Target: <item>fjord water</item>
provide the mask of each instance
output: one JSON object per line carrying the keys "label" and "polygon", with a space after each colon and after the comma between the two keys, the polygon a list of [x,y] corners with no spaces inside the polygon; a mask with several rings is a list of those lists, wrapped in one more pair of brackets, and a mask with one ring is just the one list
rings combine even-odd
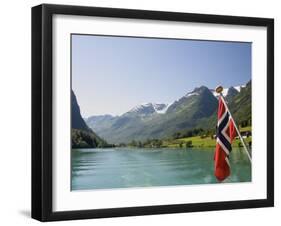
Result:
{"label": "fjord water", "polygon": [[[201,184],[217,183],[216,179],[213,174],[214,162],[213,164],[214,149],[162,149],[114,148],[110,149],[72,149],[72,160],[71,158],[72,169],[71,190],[94,189],[105,189],[120,188],[139,187],[184,185]],[[233,149],[230,156],[231,172],[231,176],[223,182],[225,183],[234,182],[247,182],[251,181],[251,166],[246,155],[242,149]]]}

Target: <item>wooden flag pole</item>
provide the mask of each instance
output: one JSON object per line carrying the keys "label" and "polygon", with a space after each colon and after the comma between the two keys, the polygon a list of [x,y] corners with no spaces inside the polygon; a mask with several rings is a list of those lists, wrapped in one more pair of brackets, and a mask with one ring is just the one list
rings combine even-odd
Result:
{"label": "wooden flag pole", "polygon": [[247,147],[242,136],[241,135],[239,130],[233,117],[232,116],[230,111],[222,94],[223,88],[222,86],[218,86],[216,89],[216,92],[219,93],[220,96],[226,108],[226,109],[229,113],[230,118],[232,118],[234,126],[241,141],[245,151],[247,155],[250,162],[251,164],[252,162],[252,160]]}

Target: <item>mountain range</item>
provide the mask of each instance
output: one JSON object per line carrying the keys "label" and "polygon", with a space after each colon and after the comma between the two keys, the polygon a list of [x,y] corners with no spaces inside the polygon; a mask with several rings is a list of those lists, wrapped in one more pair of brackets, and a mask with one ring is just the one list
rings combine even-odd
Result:
{"label": "mountain range", "polygon": [[[204,86],[201,86],[188,93],[172,103],[168,104],[162,103],[144,103],[137,106],[119,116],[105,115],[92,116],[85,119],[87,126],[108,142],[113,144],[122,143],[127,143],[133,140],[137,140],[142,141],[153,138],[158,139],[166,138],[171,136],[177,132],[197,128],[210,129],[214,130],[216,123],[216,118],[218,102],[218,95],[215,91]],[[251,80],[245,85],[232,87],[224,89],[222,94],[225,98],[234,117],[238,124],[245,123],[251,123]]]}

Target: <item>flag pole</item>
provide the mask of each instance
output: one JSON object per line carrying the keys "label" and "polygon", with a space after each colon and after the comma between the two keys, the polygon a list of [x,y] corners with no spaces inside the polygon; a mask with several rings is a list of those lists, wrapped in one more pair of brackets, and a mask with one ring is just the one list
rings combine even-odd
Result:
{"label": "flag pole", "polygon": [[242,136],[241,135],[239,130],[233,117],[232,116],[231,112],[230,111],[222,94],[223,88],[222,86],[218,86],[217,88],[216,86],[216,91],[220,96],[224,104],[226,109],[229,113],[230,118],[232,118],[234,126],[241,141],[245,151],[247,155],[250,162],[251,164],[252,162],[252,160],[247,147]]}

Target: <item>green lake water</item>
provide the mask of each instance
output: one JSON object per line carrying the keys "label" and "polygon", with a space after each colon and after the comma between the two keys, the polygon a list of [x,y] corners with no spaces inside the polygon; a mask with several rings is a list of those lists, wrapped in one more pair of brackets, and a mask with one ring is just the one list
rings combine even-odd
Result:
{"label": "green lake water", "polygon": [[[72,167],[71,178],[71,190],[94,189],[105,189],[120,188],[139,187],[184,185],[201,184],[217,183],[214,173],[214,163],[213,159],[214,155],[214,149],[146,149],[114,148],[110,149],[72,149],[72,156],[71,161]],[[224,183],[241,182],[251,182],[251,166],[246,155],[242,149],[233,149],[230,156],[231,172],[231,176],[224,181]]]}

